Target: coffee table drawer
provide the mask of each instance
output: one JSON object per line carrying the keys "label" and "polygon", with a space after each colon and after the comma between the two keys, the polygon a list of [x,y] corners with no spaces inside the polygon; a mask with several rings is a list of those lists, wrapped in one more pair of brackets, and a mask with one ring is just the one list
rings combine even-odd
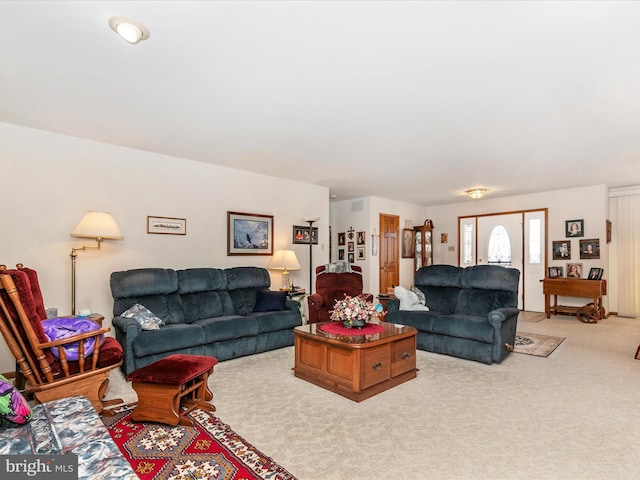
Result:
{"label": "coffee table drawer", "polygon": [[414,369],[416,368],[416,337],[412,337],[392,342],[391,345],[391,376],[393,377]]}
{"label": "coffee table drawer", "polygon": [[367,348],[362,350],[361,367],[361,388],[364,389],[389,379],[391,375],[391,366],[389,345],[387,344],[372,348]]}

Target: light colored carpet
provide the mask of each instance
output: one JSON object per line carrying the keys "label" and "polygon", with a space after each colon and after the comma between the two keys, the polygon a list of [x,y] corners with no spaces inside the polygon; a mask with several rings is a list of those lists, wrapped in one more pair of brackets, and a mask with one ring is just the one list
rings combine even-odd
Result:
{"label": "light colored carpet", "polygon": [[[292,376],[293,347],[218,363],[210,380],[218,417],[301,480],[357,480],[388,479],[419,480],[550,479],[613,480],[635,478],[640,470],[640,361],[633,359],[640,337],[640,320],[612,317],[594,324],[585,324],[573,317],[556,316],[537,323],[526,323],[527,332],[566,337],[561,347],[545,360],[527,355],[510,355],[500,364],[489,365],[421,351],[417,353],[419,371],[417,378],[358,404]],[[115,371],[110,392],[126,390],[134,394]]]}
{"label": "light colored carpet", "polygon": [[543,357],[547,357],[564,341],[564,337],[560,337],[520,332],[516,332],[516,338],[513,352],[516,353],[525,354]]}

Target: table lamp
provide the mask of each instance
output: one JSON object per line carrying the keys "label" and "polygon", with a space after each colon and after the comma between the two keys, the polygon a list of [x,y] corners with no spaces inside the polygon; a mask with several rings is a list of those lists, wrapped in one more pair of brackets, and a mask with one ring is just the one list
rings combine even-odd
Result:
{"label": "table lamp", "polygon": [[268,269],[283,270],[282,275],[282,289],[288,289],[291,287],[291,283],[289,270],[298,270],[301,268],[294,251],[285,249],[283,250],[277,250],[272,257],[267,267]]}

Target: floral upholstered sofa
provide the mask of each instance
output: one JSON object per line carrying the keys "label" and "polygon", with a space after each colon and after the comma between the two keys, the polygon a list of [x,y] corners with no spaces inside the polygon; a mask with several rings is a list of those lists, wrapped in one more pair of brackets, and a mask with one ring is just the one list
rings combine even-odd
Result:
{"label": "floral upholstered sofa", "polygon": [[138,479],[131,466],[119,450],[99,416],[87,398],[80,396],[75,396],[38,404],[32,408],[30,421],[26,424],[0,429],[0,455],[27,455],[38,454],[43,455],[78,454],[78,480],[134,480]]}

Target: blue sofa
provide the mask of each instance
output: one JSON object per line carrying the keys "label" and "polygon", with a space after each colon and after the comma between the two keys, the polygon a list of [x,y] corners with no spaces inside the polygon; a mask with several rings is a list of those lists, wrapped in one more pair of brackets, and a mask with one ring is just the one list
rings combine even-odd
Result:
{"label": "blue sofa", "polygon": [[483,265],[464,268],[447,265],[434,265],[421,268],[415,273],[414,285],[425,294],[428,311],[399,310],[400,302],[396,299],[387,301],[386,321],[414,327],[418,330],[417,337],[417,348],[428,351],[486,363],[500,362],[512,351],[515,340],[518,312],[518,286],[520,272],[516,269],[490,265]]}
{"label": "blue sofa", "polygon": [[[269,292],[270,278],[266,269],[254,267],[237,267],[228,269],[200,268],[177,270],[158,268],[144,268],[111,273],[111,291],[114,299],[113,322],[116,338],[124,349],[123,371],[126,375],[135,370],[174,353],[208,355],[223,360],[293,345],[293,328],[302,324],[299,302],[287,299],[285,292]],[[136,320],[119,316],[135,304],[141,304],[166,323],[158,329],[144,330]]]}

